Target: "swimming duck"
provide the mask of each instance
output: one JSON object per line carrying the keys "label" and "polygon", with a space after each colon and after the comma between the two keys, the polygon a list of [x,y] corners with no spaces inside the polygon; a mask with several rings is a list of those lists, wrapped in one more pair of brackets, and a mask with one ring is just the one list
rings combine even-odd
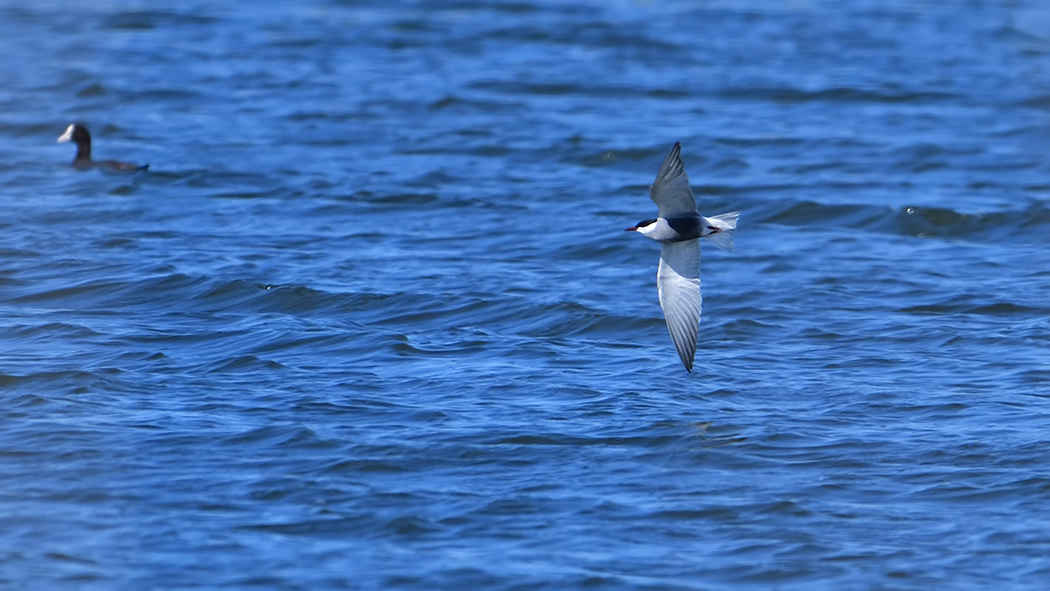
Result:
{"label": "swimming duck", "polygon": [[148,169],[149,165],[138,165],[130,163],[112,160],[93,160],[91,156],[91,137],[86,127],[75,123],[70,125],[56,142],[60,143],[73,141],[77,146],[77,152],[72,164],[76,169],[101,168],[113,171],[127,172]]}

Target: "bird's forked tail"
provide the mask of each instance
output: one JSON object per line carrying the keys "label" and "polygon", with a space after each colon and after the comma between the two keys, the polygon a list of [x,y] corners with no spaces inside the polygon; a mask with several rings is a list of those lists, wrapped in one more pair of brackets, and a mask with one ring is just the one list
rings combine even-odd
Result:
{"label": "bird's forked tail", "polygon": [[725,251],[732,251],[734,244],[734,236],[738,218],[740,214],[739,212],[731,212],[722,214],[709,218],[705,218],[706,222],[711,226],[717,227],[719,231],[707,235],[704,237],[708,239],[717,247]]}

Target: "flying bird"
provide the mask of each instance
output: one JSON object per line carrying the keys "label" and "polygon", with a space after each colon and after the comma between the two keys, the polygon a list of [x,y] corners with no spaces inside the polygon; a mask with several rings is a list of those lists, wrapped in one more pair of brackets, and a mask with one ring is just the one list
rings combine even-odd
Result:
{"label": "flying bird", "polygon": [[126,172],[148,169],[149,165],[139,165],[113,160],[94,160],[91,155],[91,137],[86,127],[81,124],[74,123],[70,125],[58,139],[57,143],[74,142],[78,148],[72,164],[77,169],[100,168],[113,171]]}
{"label": "flying bird", "polygon": [[650,189],[650,197],[658,207],[658,218],[641,221],[626,231],[636,231],[662,244],[661,255],[657,278],[659,299],[671,337],[680,358],[687,371],[691,372],[694,362],[702,300],[699,275],[700,259],[699,238],[706,238],[723,251],[731,251],[739,212],[726,213],[710,218],[699,215],[680,154],[680,143],[676,142],[660,169]]}

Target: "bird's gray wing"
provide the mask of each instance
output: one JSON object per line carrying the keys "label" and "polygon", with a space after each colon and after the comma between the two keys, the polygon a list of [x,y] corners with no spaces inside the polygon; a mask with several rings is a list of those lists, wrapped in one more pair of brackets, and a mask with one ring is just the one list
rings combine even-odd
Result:
{"label": "bird's gray wing", "polygon": [[691,372],[695,354],[702,303],[699,274],[700,250],[698,239],[688,241],[663,243],[658,274],[659,299],[671,337],[678,353],[686,369]]}
{"label": "bird's gray wing", "polygon": [[694,215],[696,211],[696,202],[691,190],[680,154],[680,143],[676,142],[659,171],[654,182],[650,188],[650,196],[659,209],[659,217],[670,218]]}

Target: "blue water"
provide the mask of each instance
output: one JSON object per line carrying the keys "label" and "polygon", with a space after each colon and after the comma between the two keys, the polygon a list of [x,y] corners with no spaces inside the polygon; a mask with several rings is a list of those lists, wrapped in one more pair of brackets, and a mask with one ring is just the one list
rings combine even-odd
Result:
{"label": "blue water", "polygon": [[[159,7],[155,2],[0,3],[0,198],[0,589],[1047,589],[1050,582],[1050,5],[1040,0],[655,2],[616,0],[210,2]],[[684,372],[665,328],[654,285],[659,245],[622,229],[656,214],[646,190],[672,143],[679,140],[702,214],[742,211],[734,254],[703,246],[704,309],[695,371]],[[92,129],[96,156],[151,164],[148,172],[128,175],[72,170],[73,148],[54,141],[73,120]]]}

